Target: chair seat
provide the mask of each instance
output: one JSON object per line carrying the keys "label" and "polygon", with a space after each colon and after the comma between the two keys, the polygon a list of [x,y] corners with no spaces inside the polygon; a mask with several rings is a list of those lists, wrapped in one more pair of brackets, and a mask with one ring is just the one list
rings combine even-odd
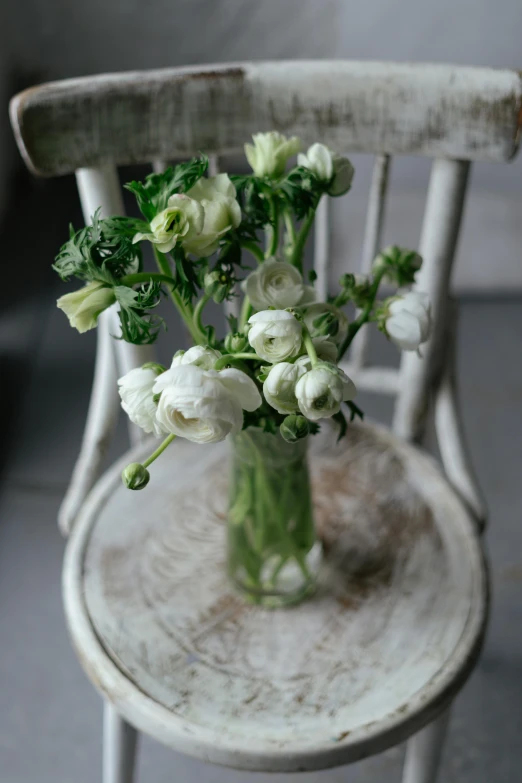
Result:
{"label": "chair seat", "polygon": [[227,489],[226,443],[205,447],[178,441],[154,464],[150,483],[144,492],[130,492],[121,486],[120,471],[127,462],[143,460],[151,445],[132,451],[100,480],[88,499],[67,548],[64,570],[65,609],[73,641],[90,679],[131,724],[175,748],[205,760],[245,769],[291,771],[316,769],[354,761],[400,742],[441,713],[470,674],[481,646],[487,616],[487,578],[480,545],[470,516],[431,458],[378,426],[350,425],[348,435],[337,445],[332,431],[313,439],[310,462],[317,524],[326,550],[318,594],[296,607],[273,611],[245,604],[228,583],[225,568]]}

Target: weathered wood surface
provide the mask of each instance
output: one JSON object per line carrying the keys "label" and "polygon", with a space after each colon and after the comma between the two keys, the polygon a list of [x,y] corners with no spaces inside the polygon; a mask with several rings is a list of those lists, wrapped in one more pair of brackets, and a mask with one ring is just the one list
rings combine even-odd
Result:
{"label": "weathered wood surface", "polygon": [[11,117],[18,144],[28,166],[37,174],[48,176],[70,173],[81,167],[93,167],[108,163],[125,164],[190,156],[199,152],[224,153],[239,151],[251,133],[276,129],[301,136],[306,144],[320,140],[341,151],[421,155],[495,161],[510,159],[517,149],[522,98],[521,76],[515,71],[433,65],[346,61],[290,61],[191,67],[86,77],[45,84],[20,93],[11,103]]}
{"label": "weathered wood surface", "polygon": [[481,644],[487,613],[487,581],[480,546],[470,517],[431,459],[379,428],[352,425],[348,439],[337,447],[329,435],[316,440],[311,462],[317,522],[326,547],[326,563],[318,595],[295,609],[272,611],[247,606],[230,588],[225,573],[226,443],[207,448],[179,441],[154,465],[153,479],[145,491],[135,494],[121,488],[118,464],[89,498],[68,545],[64,570],[64,590],[67,621],[81,661],[96,686],[132,724],[179,750],[207,760],[242,768],[288,771],[321,768],[356,760],[403,740],[439,715],[472,670]]}

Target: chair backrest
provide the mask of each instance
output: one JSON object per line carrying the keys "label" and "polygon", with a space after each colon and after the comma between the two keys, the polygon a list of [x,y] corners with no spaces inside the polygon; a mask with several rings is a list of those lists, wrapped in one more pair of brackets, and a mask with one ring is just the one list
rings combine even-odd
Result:
{"label": "chair backrest", "polygon": [[[359,387],[398,395],[394,427],[402,437],[417,438],[423,430],[429,390],[444,346],[449,279],[458,236],[471,161],[507,161],[515,154],[518,144],[522,98],[522,76],[514,71],[430,65],[406,65],[374,62],[302,61],[181,68],[90,77],[51,83],[25,91],[12,100],[11,117],[20,150],[29,168],[38,175],[53,176],[75,172],[86,220],[100,205],[105,214],[123,213],[116,166],[152,161],[158,169],[165,160],[185,158],[203,151],[211,155],[212,167],[217,171],[220,155],[239,152],[252,133],[274,129],[300,136],[305,144],[319,140],[338,151],[376,154],[365,232],[363,268],[367,270],[380,246],[390,160],[392,155],[421,155],[434,158],[419,248],[425,261],[417,284],[431,295],[434,317],[433,335],[422,359],[413,353],[404,356],[400,370],[366,366],[366,341],[361,334],[351,353],[349,370]],[[319,289],[326,294],[328,279],[328,210],[325,202],[320,207],[315,235],[315,259]],[[142,350],[123,344],[118,346],[123,370],[142,360]]]}

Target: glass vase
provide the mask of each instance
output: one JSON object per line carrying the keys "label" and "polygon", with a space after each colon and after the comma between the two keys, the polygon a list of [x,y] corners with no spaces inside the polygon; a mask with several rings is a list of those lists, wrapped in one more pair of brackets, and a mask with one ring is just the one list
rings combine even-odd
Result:
{"label": "glass vase", "polygon": [[231,439],[231,468],[228,525],[228,569],[231,580],[249,602],[269,607],[278,607],[297,603],[314,591],[321,558],[321,545],[316,536],[307,459],[308,438],[293,444],[287,442],[278,434],[266,433],[257,428],[247,428]]}

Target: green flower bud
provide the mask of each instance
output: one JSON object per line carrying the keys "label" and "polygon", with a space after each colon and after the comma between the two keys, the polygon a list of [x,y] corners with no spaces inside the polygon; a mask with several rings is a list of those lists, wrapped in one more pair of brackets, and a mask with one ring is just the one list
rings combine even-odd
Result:
{"label": "green flower bud", "polygon": [[228,276],[223,271],[215,270],[204,275],[204,291],[209,296],[218,304],[223,302],[229,293],[230,287],[230,282]]}
{"label": "green flower bud", "polygon": [[150,473],[141,463],[131,463],[122,471],[122,481],[126,488],[133,490],[141,490],[147,485],[150,479]]}
{"label": "green flower bud", "polygon": [[415,281],[415,274],[420,268],[422,264],[422,257],[415,251],[395,246],[389,246],[380,252],[373,262],[373,272],[375,273],[384,271],[386,279],[391,282],[396,283],[399,287],[411,284]]}
{"label": "green flower bud", "polygon": [[333,176],[327,191],[328,195],[335,197],[343,195],[348,192],[351,186],[355,170],[349,159],[338,155],[333,155]]}
{"label": "green flower bud", "polygon": [[335,336],[339,330],[339,321],[335,314],[331,312],[325,312],[313,320],[314,335],[319,336]]}
{"label": "green flower bud", "polygon": [[248,345],[247,337],[243,334],[239,333],[233,334],[228,334],[225,339],[225,349],[227,353],[239,353],[245,350]]}
{"label": "green flower bud", "polygon": [[294,443],[301,439],[306,437],[309,433],[309,423],[305,417],[301,415],[294,414],[286,416],[280,427],[280,433],[284,440],[290,443]]}

